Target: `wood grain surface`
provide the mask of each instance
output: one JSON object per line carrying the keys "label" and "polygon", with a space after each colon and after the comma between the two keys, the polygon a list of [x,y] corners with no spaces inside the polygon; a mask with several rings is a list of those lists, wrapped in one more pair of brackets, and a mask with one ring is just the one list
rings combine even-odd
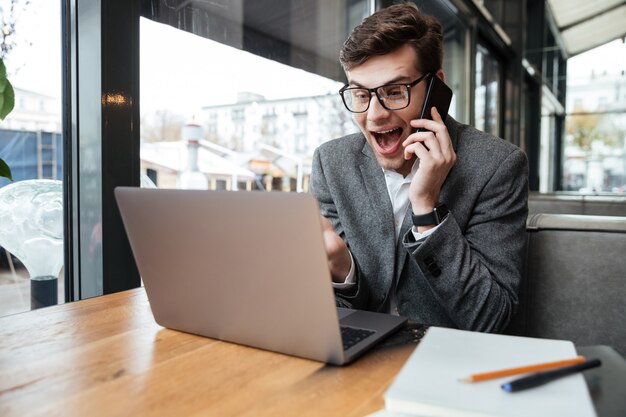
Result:
{"label": "wood grain surface", "polygon": [[155,323],[143,287],[132,290],[0,318],[0,416],[337,416],[363,416],[384,407],[382,395],[414,348],[414,344],[384,345],[376,348],[352,364],[344,367],[325,366],[321,363],[165,329]]}

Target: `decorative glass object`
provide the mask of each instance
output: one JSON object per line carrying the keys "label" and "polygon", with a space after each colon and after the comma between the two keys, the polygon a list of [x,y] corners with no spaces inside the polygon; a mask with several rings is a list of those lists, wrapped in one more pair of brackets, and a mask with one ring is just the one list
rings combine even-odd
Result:
{"label": "decorative glass object", "polygon": [[0,245],[10,252],[22,262],[30,275],[31,283],[31,309],[57,304],[58,296],[58,275],[63,265],[63,215],[62,182],[57,180],[36,179],[16,182],[0,188]]}

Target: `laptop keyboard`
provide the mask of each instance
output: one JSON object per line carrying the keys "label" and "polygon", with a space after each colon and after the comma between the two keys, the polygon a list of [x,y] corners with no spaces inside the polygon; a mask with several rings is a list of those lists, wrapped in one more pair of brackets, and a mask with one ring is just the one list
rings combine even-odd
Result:
{"label": "laptop keyboard", "polygon": [[376,332],[375,331],[366,329],[356,328],[345,326],[340,326],[343,344],[344,351],[348,349],[369,336]]}

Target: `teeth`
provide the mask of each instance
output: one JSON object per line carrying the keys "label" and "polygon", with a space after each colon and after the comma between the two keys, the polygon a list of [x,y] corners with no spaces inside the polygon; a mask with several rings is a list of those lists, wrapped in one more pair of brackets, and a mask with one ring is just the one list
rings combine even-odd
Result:
{"label": "teeth", "polygon": [[391,132],[397,130],[397,128],[394,128],[389,130],[377,132],[374,133],[381,134],[386,134]]}

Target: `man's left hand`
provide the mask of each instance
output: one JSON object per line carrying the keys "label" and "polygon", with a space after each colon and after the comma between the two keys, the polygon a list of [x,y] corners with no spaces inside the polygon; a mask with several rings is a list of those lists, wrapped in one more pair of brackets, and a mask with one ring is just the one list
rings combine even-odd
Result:
{"label": "man's left hand", "polygon": [[414,214],[425,214],[431,212],[438,202],[441,188],[448,174],[456,162],[456,155],[447,128],[437,110],[434,106],[431,111],[433,120],[423,119],[416,119],[411,121],[411,126],[427,130],[413,133],[403,142],[405,159],[409,159],[415,154],[419,160],[419,167],[411,183],[409,191],[409,196]]}

